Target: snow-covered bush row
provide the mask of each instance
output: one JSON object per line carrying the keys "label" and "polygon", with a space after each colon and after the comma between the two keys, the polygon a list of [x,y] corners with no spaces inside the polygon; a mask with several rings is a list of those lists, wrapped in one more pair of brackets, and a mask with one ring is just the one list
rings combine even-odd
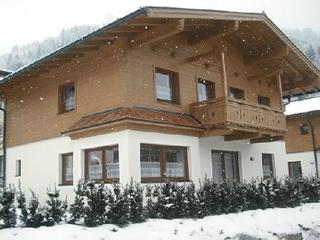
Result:
{"label": "snow-covered bush row", "polygon": [[108,223],[124,226],[130,222],[134,223],[141,222],[149,218],[162,218],[166,219],[181,218],[201,218],[206,216],[227,213],[234,213],[247,210],[262,209],[278,207],[292,207],[309,202],[318,202],[320,198],[320,180],[316,178],[302,178],[298,179],[287,178],[283,179],[264,179],[254,180],[248,183],[232,182],[223,182],[218,184],[210,179],[201,180],[198,188],[191,182],[183,184],[167,181],[161,184],[144,186],[132,182],[124,186],[114,183],[111,187],[104,184],[98,184],[90,181],[78,184],[75,194],[74,202],[68,207],[66,202],[59,200],[59,190],[48,191],[46,205],[41,207],[35,193],[32,192],[32,199],[27,203],[23,192],[7,188],[0,196],[0,222],[3,227],[14,227],[18,221],[20,225],[29,227],[50,226],[64,221],[69,223],[86,225],[91,227]]}

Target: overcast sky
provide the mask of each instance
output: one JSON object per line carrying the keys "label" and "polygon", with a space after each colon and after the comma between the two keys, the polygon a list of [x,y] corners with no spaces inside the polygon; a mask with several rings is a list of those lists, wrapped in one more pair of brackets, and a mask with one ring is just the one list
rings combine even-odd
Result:
{"label": "overcast sky", "polygon": [[125,1],[121,0],[112,1],[104,0],[0,0],[0,27],[1,31],[0,38],[0,55],[10,51],[13,46],[17,44],[20,45],[43,39],[49,36],[56,36],[62,28],[68,28],[78,24],[95,24],[101,26],[102,24],[121,17],[143,6],[168,6],[192,8],[198,8],[239,11],[256,12],[260,12],[265,11],[270,18],[281,28],[312,28],[320,31],[320,23],[319,19],[320,5],[320,0],[129,0]]}

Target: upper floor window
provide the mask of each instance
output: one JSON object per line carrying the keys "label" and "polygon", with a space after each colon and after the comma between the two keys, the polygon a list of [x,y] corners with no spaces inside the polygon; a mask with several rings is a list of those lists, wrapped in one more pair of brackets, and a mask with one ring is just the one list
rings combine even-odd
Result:
{"label": "upper floor window", "polygon": [[300,124],[300,131],[301,135],[307,135],[309,133],[309,129],[308,124],[304,123],[305,124]]}
{"label": "upper floor window", "polygon": [[73,183],[73,155],[72,153],[68,153],[66,154],[62,154],[62,184],[65,185],[72,185]]}
{"label": "upper floor window", "polygon": [[206,101],[211,100],[215,98],[215,86],[214,82],[209,81],[204,79],[199,78],[197,83],[198,93],[198,101]]}
{"label": "upper floor window", "polygon": [[90,179],[92,180],[110,182],[114,180],[119,180],[119,156],[118,145],[114,146],[109,146],[92,149],[87,149],[85,156],[85,167],[86,165],[85,175],[86,179]]}
{"label": "upper floor window", "polygon": [[270,98],[268,97],[263,96],[259,95],[258,94],[257,99],[258,104],[268,106],[272,105],[270,103]]}
{"label": "upper floor window", "polygon": [[75,109],[75,84],[73,83],[68,83],[70,84],[63,85],[59,87],[59,113],[67,112],[71,111]]}
{"label": "upper floor window", "polygon": [[243,100],[245,99],[244,92],[244,90],[238,88],[232,87],[230,87],[229,91],[229,95],[231,98]]}
{"label": "upper floor window", "polygon": [[161,181],[167,178],[178,180],[188,180],[187,154],[187,147],[173,146],[156,145],[146,144],[141,144],[140,149],[140,157],[141,177],[143,182],[154,181]]}
{"label": "upper floor window", "polygon": [[179,89],[178,74],[174,72],[167,70],[156,68],[155,71],[155,76],[156,90],[157,100],[160,101],[175,103],[179,103]]}

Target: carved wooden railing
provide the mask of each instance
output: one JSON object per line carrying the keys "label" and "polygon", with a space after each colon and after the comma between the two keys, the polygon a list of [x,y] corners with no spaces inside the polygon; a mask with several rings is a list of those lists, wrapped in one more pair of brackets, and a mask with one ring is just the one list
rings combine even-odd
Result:
{"label": "carved wooden railing", "polygon": [[235,99],[222,97],[210,101],[193,103],[190,107],[191,114],[200,121],[203,126],[209,128],[214,127],[235,126],[240,127],[243,129],[257,129],[262,131],[271,132],[283,133],[287,131],[285,117],[284,113],[281,110],[272,108],[271,107],[252,104],[244,101]]}

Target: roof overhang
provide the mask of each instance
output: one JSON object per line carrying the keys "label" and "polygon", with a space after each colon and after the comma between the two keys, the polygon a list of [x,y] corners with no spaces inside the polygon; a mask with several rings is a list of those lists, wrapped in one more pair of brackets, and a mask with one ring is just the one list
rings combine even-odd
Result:
{"label": "roof overhang", "polygon": [[[320,72],[315,66],[265,14],[257,13],[246,13],[223,11],[210,10],[160,7],[144,7],[99,29],[31,64],[20,69],[4,78],[0,84],[4,84],[11,80],[24,79],[49,71],[73,59],[82,57],[88,52],[93,51],[97,51],[101,45],[112,45],[115,40],[124,39],[129,44],[148,44],[156,40],[160,41],[169,36],[179,33],[186,33],[192,38],[204,33],[207,34],[213,32],[215,36],[219,35],[215,29],[223,29],[219,37],[223,37],[229,42],[237,46],[243,53],[245,61],[249,64],[255,64],[261,68],[264,75],[271,77],[281,71],[282,82],[284,97],[288,97],[300,94],[315,92],[320,90]],[[232,34],[228,34],[233,29]]]}

